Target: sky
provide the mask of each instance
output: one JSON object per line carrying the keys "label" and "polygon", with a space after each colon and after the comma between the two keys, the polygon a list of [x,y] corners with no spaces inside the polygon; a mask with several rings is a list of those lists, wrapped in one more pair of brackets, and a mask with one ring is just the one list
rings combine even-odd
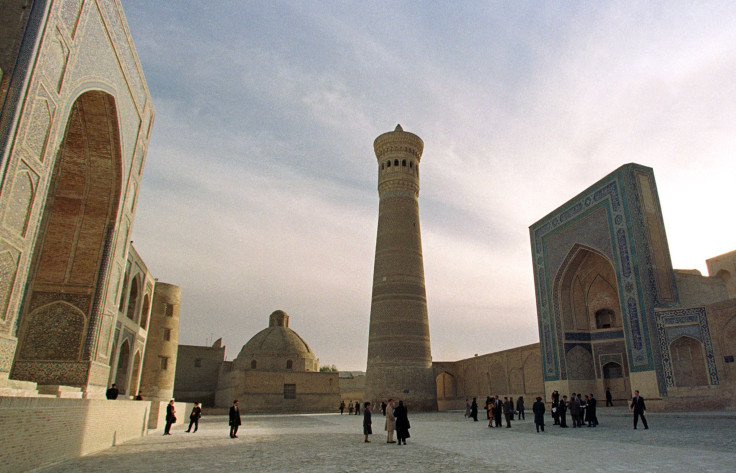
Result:
{"label": "sky", "polygon": [[736,249],[736,221],[732,216],[736,162],[736,3],[728,1],[497,2],[177,1],[121,0],[156,110],[133,232],[134,245],[156,278],[182,287],[179,344],[205,345],[221,337],[231,361],[251,337],[267,326],[269,313],[282,309],[290,315],[290,327],[304,338],[323,364],[345,370],[365,370],[378,210],[377,167],[372,140],[399,125],[424,139],[419,205],[433,361],[453,361],[539,341],[528,227],[618,167],[631,161],[654,168],[674,268],[706,270],[705,259]]}

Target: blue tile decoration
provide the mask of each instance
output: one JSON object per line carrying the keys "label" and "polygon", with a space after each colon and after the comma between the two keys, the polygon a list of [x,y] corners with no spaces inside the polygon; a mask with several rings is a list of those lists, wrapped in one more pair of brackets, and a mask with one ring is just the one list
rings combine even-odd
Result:
{"label": "blue tile decoration", "polygon": [[[634,164],[628,164],[619,168],[530,227],[540,338],[544,377],[547,382],[566,378],[564,341],[581,340],[585,336],[563,332],[560,306],[556,291],[560,284],[562,275],[578,251],[584,249],[598,253],[607,258],[614,267],[622,312],[624,338],[631,371],[635,372],[656,370],[655,362],[660,348],[649,341],[653,310],[658,302],[656,274],[653,265],[643,212],[637,189],[636,175],[648,175],[656,199],[652,168]],[[605,228],[585,228],[584,220],[600,209],[605,209]],[[666,241],[661,245],[669,256]],[[660,387],[664,387],[664,379],[659,376]],[[563,240],[569,242],[568,246],[562,245]],[[597,237],[595,244],[587,244]]]}
{"label": "blue tile decoration", "polygon": [[565,341],[591,341],[610,340],[623,338],[624,334],[622,330],[615,330],[613,331],[587,332],[565,332]]}

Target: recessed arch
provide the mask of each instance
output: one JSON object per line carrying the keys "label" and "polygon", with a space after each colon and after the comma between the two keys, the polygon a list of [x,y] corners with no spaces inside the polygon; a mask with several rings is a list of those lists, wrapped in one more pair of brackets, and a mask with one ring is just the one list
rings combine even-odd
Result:
{"label": "recessed arch", "polygon": [[681,335],[670,343],[670,350],[675,386],[679,387],[709,385],[702,343],[700,341],[687,335]]}
{"label": "recessed arch", "polygon": [[[57,305],[55,309],[63,309],[76,320],[83,320],[83,328],[75,361],[87,360],[92,357],[100,325],[99,320],[104,305],[105,285],[113,265],[109,264],[112,258],[110,249],[114,239],[121,199],[122,155],[117,107],[113,96],[101,90],[82,90],[70,107],[62,139],[51,166],[44,204],[31,258],[32,262],[25,293],[19,331],[20,354],[43,352],[52,354],[42,362],[70,361],[69,352],[60,353],[63,357],[56,357],[52,339],[36,337],[38,315],[30,316],[43,304],[58,302],[68,303],[74,310]],[[23,379],[35,380],[34,375]],[[44,371],[39,364],[37,371]],[[66,375],[59,373],[59,380]],[[18,361],[25,359],[19,354]]]}
{"label": "recessed arch", "polygon": [[145,294],[143,301],[141,312],[140,323],[140,327],[143,329],[147,329],[148,320],[150,309],[150,298],[149,294]]}
{"label": "recessed arch", "polygon": [[137,312],[138,300],[138,296],[140,289],[140,279],[138,275],[136,275],[131,282],[130,287],[128,298],[126,314],[127,318],[128,318],[137,322],[139,318],[139,313]]}
{"label": "recessed arch", "polygon": [[120,393],[124,394],[128,392],[127,388],[129,379],[128,374],[130,359],[130,342],[126,339],[121,346],[118,357],[118,361],[115,382]]}

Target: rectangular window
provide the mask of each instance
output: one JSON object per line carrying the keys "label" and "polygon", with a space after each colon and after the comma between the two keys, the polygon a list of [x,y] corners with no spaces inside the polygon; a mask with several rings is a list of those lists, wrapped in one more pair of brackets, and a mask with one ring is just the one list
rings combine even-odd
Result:
{"label": "rectangular window", "polygon": [[296,399],[296,385],[294,384],[284,384],[284,399]]}
{"label": "rectangular window", "polygon": [[160,369],[163,370],[167,370],[168,368],[168,357],[164,357],[161,356],[159,357],[160,361]]}
{"label": "rectangular window", "polygon": [[170,341],[171,339],[171,329],[169,328],[164,328],[163,331],[163,340],[166,341]]}
{"label": "rectangular window", "polygon": [[194,367],[199,368],[202,366],[202,359],[195,359],[194,362]]}
{"label": "rectangular window", "polygon": [[167,317],[173,317],[174,313],[174,307],[172,304],[164,303],[164,312]]}

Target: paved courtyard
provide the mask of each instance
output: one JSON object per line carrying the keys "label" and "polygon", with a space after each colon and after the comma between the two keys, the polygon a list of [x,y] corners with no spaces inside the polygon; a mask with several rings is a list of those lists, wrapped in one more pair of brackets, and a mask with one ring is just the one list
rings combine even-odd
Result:
{"label": "paved courtyard", "polygon": [[185,434],[186,425],[176,424],[171,435],[165,437],[159,432],[96,454],[55,465],[43,472],[161,472],[165,471],[340,472],[384,471],[401,472],[670,472],[735,472],[736,468],[736,413],[648,414],[650,430],[632,430],[631,418],[626,408],[599,409],[600,426],[596,428],[560,429],[547,417],[547,432],[537,435],[530,415],[523,421],[512,422],[512,429],[489,429],[483,419],[476,423],[466,420],[461,412],[422,414],[410,414],[412,436],[405,447],[386,443],[382,415],[374,415],[374,433],[369,444],[363,442],[361,417],[335,414],[276,416],[245,416],[238,439],[229,439],[226,416],[204,416],[197,434]]}

